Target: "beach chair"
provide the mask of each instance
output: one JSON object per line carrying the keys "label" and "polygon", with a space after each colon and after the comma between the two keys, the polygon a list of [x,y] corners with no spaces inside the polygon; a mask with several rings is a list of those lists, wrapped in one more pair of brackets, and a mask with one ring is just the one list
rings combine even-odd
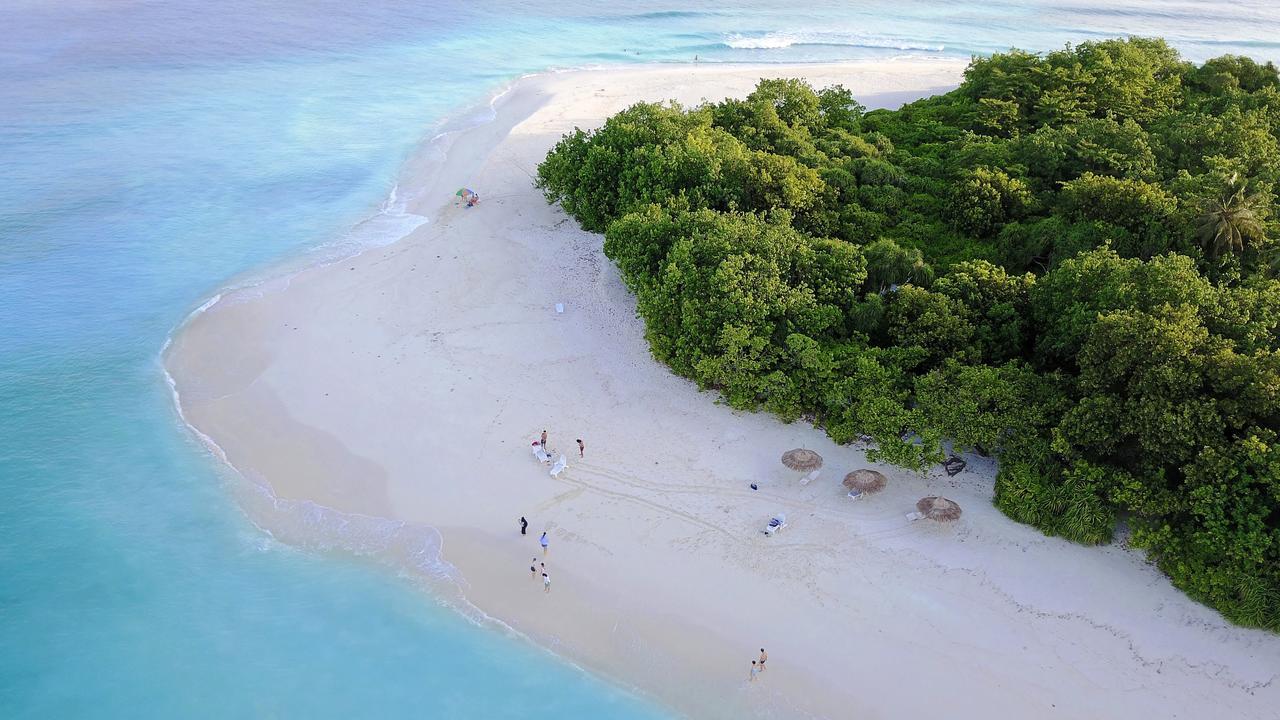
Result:
{"label": "beach chair", "polygon": [[532,447],[533,453],[536,459],[545,464],[551,462],[551,457],[540,444],[535,443]]}
{"label": "beach chair", "polygon": [[914,511],[906,514],[906,519],[911,522],[917,521],[924,518],[925,516],[923,513]]}
{"label": "beach chair", "polygon": [[820,474],[820,470],[815,470],[801,478],[800,483],[803,487],[804,486],[817,479]]}
{"label": "beach chair", "polygon": [[554,478],[558,476],[567,466],[566,455],[561,454],[550,471],[550,476]]}
{"label": "beach chair", "polygon": [[771,536],[783,529],[787,526],[785,514],[779,513],[771,517],[766,527],[762,531],[766,536]]}
{"label": "beach chair", "polygon": [[857,490],[849,490],[848,497],[852,500],[859,500],[863,498],[865,494],[861,491]]}

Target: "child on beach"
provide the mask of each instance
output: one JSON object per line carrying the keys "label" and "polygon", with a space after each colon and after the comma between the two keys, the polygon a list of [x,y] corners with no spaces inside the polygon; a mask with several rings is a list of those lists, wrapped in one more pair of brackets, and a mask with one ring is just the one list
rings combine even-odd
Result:
{"label": "child on beach", "polygon": [[749,680],[753,682],[755,681],[760,670],[760,668],[757,663],[757,661],[753,660],[752,663]]}
{"label": "child on beach", "polygon": [[544,593],[549,593],[550,586],[551,582],[548,574],[543,571],[542,576],[544,587]]}

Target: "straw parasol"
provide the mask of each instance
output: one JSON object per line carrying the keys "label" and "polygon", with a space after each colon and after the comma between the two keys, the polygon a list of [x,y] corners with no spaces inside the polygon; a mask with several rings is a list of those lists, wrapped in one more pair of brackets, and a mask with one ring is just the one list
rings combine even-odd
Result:
{"label": "straw parasol", "polygon": [[938,496],[929,496],[921,499],[917,502],[916,509],[926,517],[938,521],[952,521],[958,519],[961,515],[961,507],[956,503],[946,498]]}
{"label": "straw parasol", "polygon": [[798,448],[787,451],[781,456],[781,461],[786,467],[799,472],[806,472],[816,470],[822,467],[823,463],[823,458],[817,452],[806,449]]}
{"label": "straw parasol", "polygon": [[886,487],[887,479],[883,474],[869,469],[859,469],[847,474],[843,481],[844,486],[852,491],[869,494],[878,492]]}

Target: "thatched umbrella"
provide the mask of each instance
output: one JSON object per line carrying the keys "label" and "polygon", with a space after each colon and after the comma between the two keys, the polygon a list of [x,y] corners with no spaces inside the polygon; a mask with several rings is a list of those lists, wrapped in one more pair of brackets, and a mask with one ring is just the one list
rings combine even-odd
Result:
{"label": "thatched umbrella", "polygon": [[860,469],[847,474],[843,481],[844,486],[852,491],[869,494],[878,492],[886,487],[887,479],[883,474],[869,469]]}
{"label": "thatched umbrella", "polygon": [[916,506],[918,511],[927,517],[936,521],[952,521],[958,519],[961,515],[961,507],[953,501],[939,496],[929,496],[919,500]]}
{"label": "thatched umbrella", "polygon": [[823,458],[817,452],[806,449],[798,448],[787,451],[781,456],[781,461],[786,467],[799,472],[807,472],[819,469],[823,464]]}

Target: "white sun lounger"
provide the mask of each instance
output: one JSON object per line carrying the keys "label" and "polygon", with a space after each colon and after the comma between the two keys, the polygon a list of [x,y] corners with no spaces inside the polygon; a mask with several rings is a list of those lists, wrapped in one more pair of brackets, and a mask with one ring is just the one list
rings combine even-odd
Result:
{"label": "white sun lounger", "polygon": [[565,455],[561,454],[550,471],[550,476],[555,477],[567,467],[567,461]]}
{"label": "white sun lounger", "polygon": [[924,518],[926,516],[922,513],[913,511],[914,512],[907,513],[905,517],[909,521],[913,522]]}
{"label": "white sun lounger", "polygon": [[785,514],[779,513],[771,518],[766,526],[762,531],[766,535],[770,537],[787,526]]}
{"label": "white sun lounger", "polygon": [[862,491],[856,490],[849,490],[848,497],[853,500],[859,500],[863,498],[864,494]]}
{"label": "white sun lounger", "polygon": [[532,448],[533,453],[536,459],[543,463],[551,463],[551,457],[540,444],[534,444]]}
{"label": "white sun lounger", "polygon": [[820,474],[820,470],[815,470],[801,478],[800,483],[803,487],[804,486],[817,479]]}

